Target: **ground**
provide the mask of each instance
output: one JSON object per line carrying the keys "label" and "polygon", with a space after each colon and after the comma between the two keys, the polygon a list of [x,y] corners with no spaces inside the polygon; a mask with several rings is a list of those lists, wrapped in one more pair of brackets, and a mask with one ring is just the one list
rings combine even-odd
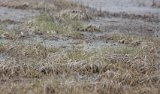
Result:
{"label": "ground", "polygon": [[159,94],[160,92],[160,36],[160,4],[158,0],[153,1],[149,0],[145,1],[143,0],[111,0],[78,0],[21,0],[0,0],[0,90],[1,94]]}

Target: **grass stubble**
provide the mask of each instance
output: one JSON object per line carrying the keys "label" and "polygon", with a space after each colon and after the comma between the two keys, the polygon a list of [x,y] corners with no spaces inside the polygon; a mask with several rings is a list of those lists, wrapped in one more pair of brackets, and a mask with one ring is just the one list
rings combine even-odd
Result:
{"label": "grass stubble", "polygon": [[[103,40],[110,40],[121,44],[126,46],[115,48],[111,47],[107,47],[95,50],[87,51],[80,48],[74,47],[70,49],[51,47],[46,47],[45,43],[40,43],[28,45],[24,43],[11,43],[5,44],[1,43],[0,48],[0,56],[3,55],[6,57],[2,57],[6,61],[0,61],[0,90],[1,94],[160,94],[160,64],[159,60],[160,50],[160,45],[159,38],[142,36],[122,35],[115,34],[113,35],[107,35],[103,37]],[[74,39],[79,39],[83,38],[80,32],[83,31],[87,31],[86,26],[81,22],[82,20],[91,19],[90,14],[84,13],[86,12],[85,8],[73,4],[67,3],[60,1],[55,1],[54,5],[47,5],[53,8],[52,10],[48,10],[39,16],[33,19],[22,24],[22,30],[28,31],[35,35],[46,37],[61,36],[70,37]],[[14,33],[15,34],[8,33],[4,35],[8,35],[7,39],[15,39],[19,38],[20,34]],[[44,9],[44,6],[29,6],[26,2],[25,9],[28,8]],[[99,32],[99,30],[90,26],[88,32],[96,30]],[[5,34],[4,28],[0,30],[1,35]],[[15,5],[9,5],[9,7],[16,8],[21,8],[19,7],[12,7]],[[78,10],[70,10],[73,8]],[[7,37],[0,37],[5,39]],[[63,5],[65,7],[59,7]],[[53,15],[52,13],[56,13]]]}

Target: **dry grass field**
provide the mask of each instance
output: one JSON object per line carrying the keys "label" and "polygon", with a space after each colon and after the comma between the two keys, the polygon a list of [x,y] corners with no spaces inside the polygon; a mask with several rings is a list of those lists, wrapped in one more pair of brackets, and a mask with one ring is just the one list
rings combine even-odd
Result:
{"label": "dry grass field", "polygon": [[[68,0],[0,0],[0,94],[160,94],[160,37],[159,39],[160,31],[160,17],[155,13],[141,15],[141,14],[122,12],[113,12],[97,10],[90,7],[84,6],[77,3],[72,3]],[[122,0],[125,2],[135,2],[140,4],[144,3],[143,6],[149,6],[143,2],[144,0]],[[148,7],[159,9],[158,2],[153,6]]]}

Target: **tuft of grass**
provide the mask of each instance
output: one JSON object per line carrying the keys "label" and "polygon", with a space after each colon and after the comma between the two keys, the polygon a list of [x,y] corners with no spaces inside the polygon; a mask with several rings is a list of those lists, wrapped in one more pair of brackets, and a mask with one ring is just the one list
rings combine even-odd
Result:
{"label": "tuft of grass", "polygon": [[15,39],[19,36],[18,35],[16,31],[8,31],[4,26],[0,26],[0,38],[9,39]]}
{"label": "tuft of grass", "polygon": [[44,13],[28,23],[28,25],[27,23],[29,29],[38,34],[42,34],[44,35],[51,36],[59,34],[67,36],[79,37],[80,35],[81,34],[77,31],[77,27],[78,29],[81,25],[81,22],[77,20],[73,20],[66,17],[62,18],[54,18],[50,17],[47,13]]}
{"label": "tuft of grass", "polygon": [[101,51],[105,53],[105,52],[113,54],[117,54],[126,55],[134,55],[140,52],[141,48],[140,50],[140,47],[126,46],[122,47],[114,48],[110,47],[102,48]]}
{"label": "tuft of grass", "polygon": [[5,45],[1,44],[0,45],[0,53],[2,53],[6,51],[7,49]]}
{"label": "tuft of grass", "polygon": [[22,58],[28,58],[37,59],[42,60],[40,59],[45,59],[49,53],[53,53],[59,50],[55,48],[47,48],[41,44],[35,44],[33,45],[18,45],[14,46],[10,49],[9,49],[7,53],[11,56],[13,57]]}
{"label": "tuft of grass", "polygon": [[44,34],[49,35],[53,33],[54,34],[55,33],[62,32],[63,28],[61,27],[59,27],[61,26],[53,22],[51,18],[48,18],[50,17],[46,14],[42,14],[30,22],[28,24],[29,28],[33,29],[33,31],[37,33],[41,33]]}
{"label": "tuft of grass", "polygon": [[121,55],[129,54],[133,54],[137,53],[138,50],[139,52],[138,48],[134,47],[121,47],[115,50],[113,50],[113,53],[118,54],[123,54]]}
{"label": "tuft of grass", "polygon": [[77,61],[83,60],[87,60],[92,56],[91,52],[84,51],[80,49],[74,48],[72,49],[74,50],[69,50],[67,53],[68,58],[72,60],[79,60]]}

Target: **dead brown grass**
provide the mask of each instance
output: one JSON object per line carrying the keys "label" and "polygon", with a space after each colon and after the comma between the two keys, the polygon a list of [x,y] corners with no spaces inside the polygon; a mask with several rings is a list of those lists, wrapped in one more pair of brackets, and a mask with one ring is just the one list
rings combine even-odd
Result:
{"label": "dead brown grass", "polygon": [[[16,46],[9,50],[8,52],[11,57],[5,62],[1,64],[0,70],[1,80],[0,82],[4,84],[0,86],[1,94],[8,94],[11,92],[17,93],[26,94],[30,92],[37,94],[53,94],[51,93],[60,94],[89,94],[87,93],[97,94],[144,94],[142,93],[149,94],[158,94],[160,90],[159,89],[160,85],[159,70],[159,57],[158,46],[160,44],[155,42],[159,39],[153,39],[147,42],[146,47],[142,47],[145,45],[140,45],[140,49],[135,53],[129,53],[125,54],[117,53],[109,53],[107,50],[88,52],[78,49],[69,50],[69,51],[60,50],[56,51],[56,50],[50,51],[41,45],[25,46]],[[5,83],[2,81],[5,80]]]}
{"label": "dead brown grass", "polygon": [[[109,36],[105,36],[101,37],[101,40],[107,40],[117,42],[125,46],[126,47],[110,48],[108,47],[97,50],[87,51],[79,48],[75,48],[67,49],[62,48],[46,47],[45,45],[39,44],[28,45],[24,44],[16,44],[16,42],[13,43],[3,44],[0,45],[0,58],[6,58],[5,61],[0,62],[0,90],[1,94],[159,94],[160,90],[160,62],[159,64],[160,56],[160,45],[159,38],[148,37],[138,36],[116,35]],[[46,27],[40,29],[42,33],[47,33],[44,31],[50,29],[57,30],[66,29],[62,28],[56,24],[52,22],[42,18],[40,23],[44,23]],[[64,6],[63,8],[73,7],[75,5],[69,5],[59,0],[55,5],[59,6]],[[87,27],[88,31],[93,31],[97,28],[91,27]],[[78,26],[74,22],[70,26]],[[61,10],[60,7],[56,10]],[[69,14],[63,13],[67,16]],[[41,24],[40,27],[44,27]],[[71,33],[66,32],[70,35]]]}

